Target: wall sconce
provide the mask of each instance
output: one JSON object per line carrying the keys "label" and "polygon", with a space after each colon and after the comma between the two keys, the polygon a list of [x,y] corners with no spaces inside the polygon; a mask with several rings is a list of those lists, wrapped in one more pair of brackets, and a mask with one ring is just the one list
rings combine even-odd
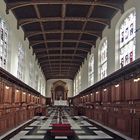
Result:
{"label": "wall sconce", "polygon": [[16,92],[19,92],[19,90],[16,90]]}
{"label": "wall sconce", "polygon": [[96,94],[100,93],[98,92],[97,90]]}
{"label": "wall sconce", "polygon": [[9,86],[5,86],[6,89],[9,89]]}
{"label": "wall sconce", "polygon": [[134,78],[134,82],[136,82],[140,81],[140,78],[136,78],[135,80]]}
{"label": "wall sconce", "polygon": [[27,93],[23,92],[24,95]]}
{"label": "wall sconce", "polygon": [[107,91],[107,89],[104,89],[104,91]]}
{"label": "wall sconce", "polygon": [[92,96],[92,92],[90,95]]}
{"label": "wall sconce", "polygon": [[119,87],[119,84],[118,84],[114,86],[117,87],[115,88]]}

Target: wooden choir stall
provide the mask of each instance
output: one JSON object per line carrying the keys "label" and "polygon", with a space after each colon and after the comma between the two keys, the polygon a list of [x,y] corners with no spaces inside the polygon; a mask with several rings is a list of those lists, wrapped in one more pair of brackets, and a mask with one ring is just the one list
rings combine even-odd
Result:
{"label": "wooden choir stall", "polygon": [[40,115],[46,115],[46,98],[41,95],[35,90],[30,87],[19,80],[4,70],[0,68],[0,135],[8,131],[22,123],[33,118],[36,115],[40,113]]}
{"label": "wooden choir stall", "polygon": [[135,140],[139,140],[140,138],[140,70],[139,66],[140,64],[140,60],[138,60],[134,62],[125,67],[120,70],[117,71],[85,90],[80,93],[72,99],[74,111],[75,115],[84,115],[98,122],[116,130],[121,132],[122,133],[135,139]]}

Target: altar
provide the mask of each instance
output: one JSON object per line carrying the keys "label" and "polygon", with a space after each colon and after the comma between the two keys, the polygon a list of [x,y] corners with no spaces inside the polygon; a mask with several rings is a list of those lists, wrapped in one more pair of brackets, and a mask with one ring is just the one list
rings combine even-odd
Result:
{"label": "altar", "polygon": [[68,106],[68,101],[66,100],[54,100],[54,106]]}

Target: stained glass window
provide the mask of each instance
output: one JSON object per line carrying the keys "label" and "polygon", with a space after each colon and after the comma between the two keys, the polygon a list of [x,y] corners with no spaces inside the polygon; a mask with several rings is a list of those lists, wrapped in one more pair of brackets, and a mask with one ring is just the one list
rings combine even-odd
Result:
{"label": "stained glass window", "polygon": [[89,59],[88,68],[88,84],[89,86],[93,84],[94,82],[94,55],[92,53]]}
{"label": "stained glass window", "polygon": [[17,77],[21,80],[23,80],[24,76],[24,68],[25,58],[25,54],[24,49],[21,43],[19,43],[18,46],[18,64],[17,73]]}
{"label": "stained glass window", "polygon": [[100,60],[99,64],[100,78],[101,79],[105,78],[107,75],[107,39],[103,39],[103,42],[102,40],[99,48],[99,53],[100,51],[99,56],[99,62]]}
{"label": "stained glass window", "polygon": [[120,30],[119,35],[120,33],[120,47],[119,51],[120,57],[120,68],[130,63],[135,60],[135,55],[136,39],[135,40],[136,34],[135,32],[136,28],[136,13],[134,9],[131,13],[129,13],[122,22],[120,26]]}
{"label": "stained glass window", "polygon": [[5,69],[6,69],[7,65],[8,57],[8,31],[7,26],[5,21],[0,17],[0,67],[1,67]]}

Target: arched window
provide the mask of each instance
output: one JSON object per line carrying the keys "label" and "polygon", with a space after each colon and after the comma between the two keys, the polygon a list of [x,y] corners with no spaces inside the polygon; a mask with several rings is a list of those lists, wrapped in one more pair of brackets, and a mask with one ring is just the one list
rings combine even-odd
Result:
{"label": "arched window", "polygon": [[101,42],[99,46],[99,78],[100,80],[106,77],[107,75],[107,51],[108,45],[107,40],[105,37]]}
{"label": "arched window", "polygon": [[93,84],[94,82],[94,56],[95,55],[91,54],[89,59],[88,68],[88,84],[89,86]]}
{"label": "arched window", "polygon": [[130,11],[132,12],[127,12],[125,13],[125,17],[122,19],[121,20],[119,27],[119,60],[120,68],[121,68],[126,65],[130,63],[135,60],[135,57],[136,39],[135,40],[136,35],[135,30],[136,32],[136,13],[134,8],[133,10]]}
{"label": "arched window", "polygon": [[7,26],[5,21],[0,17],[0,67],[4,68],[5,70],[7,68],[8,56],[8,31]]}
{"label": "arched window", "polygon": [[18,79],[23,80],[24,78],[24,66],[25,58],[25,54],[24,49],[21,43],[19,43],[18,46],[18,63],[17,74],[17,78],[20,78]]}

